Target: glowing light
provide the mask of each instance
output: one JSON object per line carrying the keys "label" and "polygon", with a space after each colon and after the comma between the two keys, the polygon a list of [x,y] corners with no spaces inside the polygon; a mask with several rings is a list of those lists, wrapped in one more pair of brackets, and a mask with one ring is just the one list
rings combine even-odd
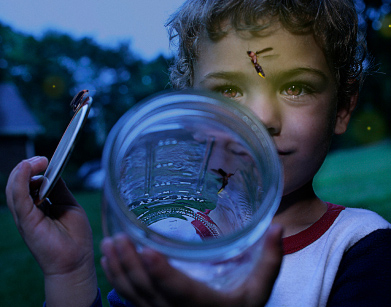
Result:
{"label": "glowing light", "polygon": [[368,126],[367,129],[369,132],[371,130],[371,126]]}
{"label": "glowing light", "polygon": [[47,95],[52,99],[57,99],[61,97],[65,92],[65,83],[62,77],[55,75],[48,75],[44,80],[42,86],[43,84],[43,89],[46,95]]}

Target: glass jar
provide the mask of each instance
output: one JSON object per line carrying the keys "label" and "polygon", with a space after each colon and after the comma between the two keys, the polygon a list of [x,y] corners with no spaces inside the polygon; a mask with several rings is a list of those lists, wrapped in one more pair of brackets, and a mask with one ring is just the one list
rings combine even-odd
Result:
{"label": "glass jar", "polygon": [[191,277],[207,284],[214,289],[229,291],[241,285],[253,268],[258,259],[262,246],[262,237],[279,205],[282,191],[282,171],[274,144],[266,129],[250,110],[232,101],[213,94],[193,91],[181,91],[159,94],[149,98],[130,110],[119,120],[110,133],[104,149],[103,163],[106,174],[102,211],[105,234],[110,235],[119,232],[126,232],[140,251],[145,247],[151,248],[165,255],[171,264]]}

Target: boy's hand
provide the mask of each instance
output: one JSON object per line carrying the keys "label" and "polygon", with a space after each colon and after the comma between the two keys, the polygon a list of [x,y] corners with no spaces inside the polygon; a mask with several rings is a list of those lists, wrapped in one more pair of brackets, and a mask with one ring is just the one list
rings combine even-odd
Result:
{"label": "boy's hand", "polygon": [[264,306],[268,300],[279,271],[283,254],[281,243],[282,229],[278,226],[272,226],[267,233],[263,252],[256,268],[243,286],[230,293],[224,293],[213,290],[203,284],[188,277],[168,264],[167,260],[160,254],[151,250],[145,250],[140,256],[136,251],[134,246],[125,234],[118,234],[113,238],[105,238],[101,246],[103,257],[101,263],[109,281],[119,294],[137,306]]}
{"label": "boy's hand", "polygon": [[[61,306],[57,303],[61,302],[66,306],[89,306],[95,298],[97,293],[97,284],[94,263],[92,232],[86,214],[66,187],[64,182],[60,179],[50,194],[51,205],[45,204],[44,210],[35,205],[32,197],[40,186],[41,180],[35,176],[46,169],[48,162],[46,158],[40,157],[36,157],[20,162],[11,173],[6,187],[7,203],[20,233],[28,247],[40,266],[44,274],[47,305]],[[63,299],[63,295],[68,297]]]}

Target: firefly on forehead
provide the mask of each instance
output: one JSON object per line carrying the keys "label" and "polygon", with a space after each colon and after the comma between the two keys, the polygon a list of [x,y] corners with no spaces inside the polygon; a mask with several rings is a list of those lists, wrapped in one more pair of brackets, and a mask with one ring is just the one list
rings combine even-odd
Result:
{"label": "firefly on forehead", "polygon": [[255,52],[251,51],[247,51],[248,56],[249,56],[252,63],[255,69],[259,76],[262,76],[260,77],[265,78],[265,74],[262,68],[257,61],[257,54]]}
{"label": "firefly on forehead", "polygon": [[260,76],[263,78],[265,78],[265,74],[261,66],[258,62],[257,55],[264,52],[272,50],[272,48],[265,48],[265,49],[255,52],[251,51],[247,51],[248,56],[249,56],[252,63],[255,69],[259,76]]}

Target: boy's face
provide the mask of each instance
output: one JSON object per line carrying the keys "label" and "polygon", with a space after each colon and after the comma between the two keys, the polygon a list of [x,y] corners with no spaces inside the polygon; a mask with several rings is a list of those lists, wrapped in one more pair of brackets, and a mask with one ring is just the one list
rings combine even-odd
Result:
{"label": "boy's face", "polygon": [[[335,78],[327,64],[325,56],[316,43],[312,35],[294,35],[276,25],[275,31],[270,35],[262,37],[252,36],[248,33],[241,33],[231,32],[217,43],[205,38],[201,43],[199,56],[194,68],[194,88],[208,89],[217,92],[247,106],[258,116],[268,129],[275,143],[284,168],[284,195],[291,193],[310,181],[319,169],[327,153],[333,132],[341,133],[346,129],[347,121],[341,119],[337,110],[337,88]],[[257,59],[265,74],[265,79],[259,76],[252,63],[247,51],[261,51],[265,51],[258,54]]]}

